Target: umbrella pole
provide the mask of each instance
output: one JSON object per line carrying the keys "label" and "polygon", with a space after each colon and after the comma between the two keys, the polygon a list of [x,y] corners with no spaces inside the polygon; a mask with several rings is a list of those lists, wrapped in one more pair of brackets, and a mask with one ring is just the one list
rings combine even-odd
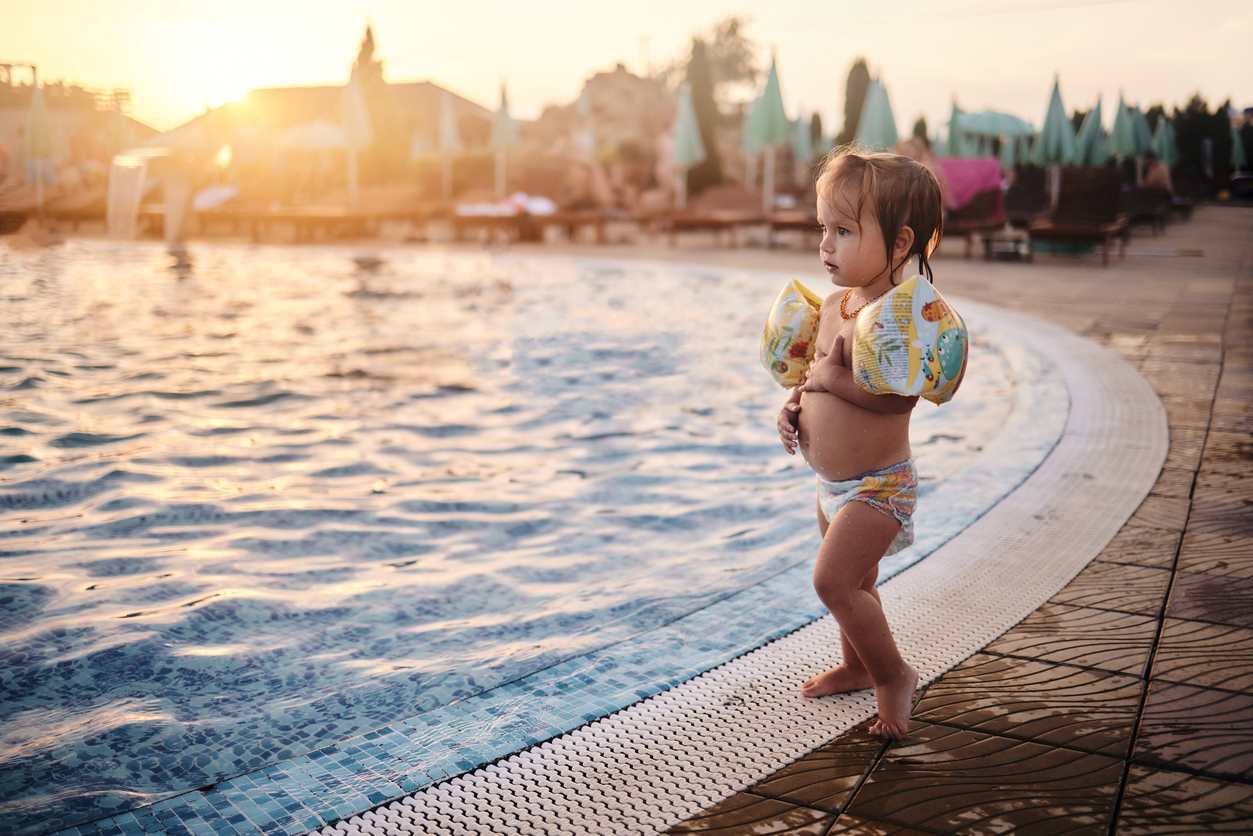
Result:
{"label": "umbrella pole", "polygon": [[358,180],[357,153],[355,149],[348,152],[348,186],[347,191],[349,208],[355,208],[358,202]]}
{"label": "umbrella pole", "polygon": [[775,163],[774,156],[774,145],[768,145],[765,150],[763,180],[763,211],[768,214],[773,208]]}
{"label": "umbrella pole", "polygon": [[505,154],[503,150],[497,150],[495,156],[495,180],[497,199],[503,199],[505,195],[505,188],[506,184],[505,173]]}
{"label": "umbrella pole", "polygon": [[166,174],[164,185],[165,193],[164,230],[164,241],[170,245],[178,245],[184,241],[187,215],[192,196],[192,184],[188,175],[179,169]]}
{"label": "umbrella pole", "polygon": [[682,168],[676,168],[675,181],[675,198],[677,208],[682,209],[686,208],[687,189],[686,188],[686,169]]}

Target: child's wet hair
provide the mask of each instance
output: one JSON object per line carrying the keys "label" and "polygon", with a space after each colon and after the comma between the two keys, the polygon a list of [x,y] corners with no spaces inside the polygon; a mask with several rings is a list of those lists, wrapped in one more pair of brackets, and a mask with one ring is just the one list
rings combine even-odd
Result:
{"label": "child's wet hair", "polygon": [[850,184],[859,195],[857,204],[841,207],[853,218],[860,218],[863,206],[869,198],[871,211],[881,227],[886,250],[885,259],[892,273],[900,264],[891,264],[893,244],[902,228],[908,226],[914,233],[913,245],[903,261],[920,255],[922,269],[927,280],[934,281],[929,258],[943,235],[943,204],[939,184],[934,174],[923,164],[905,156],[891,153],[870,151],[847,145],[834,149],[824,158],[817,180],[817,196],[834,208],[841,199],[840,186]]}

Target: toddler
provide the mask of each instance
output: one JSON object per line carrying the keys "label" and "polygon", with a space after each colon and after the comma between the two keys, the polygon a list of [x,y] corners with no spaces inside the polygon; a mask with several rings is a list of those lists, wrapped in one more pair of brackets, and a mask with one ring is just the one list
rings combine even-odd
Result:
{"label": "toddler", "polygon": [[817,515],[822,539],[813,576],[816,592],[840,625],[843,662],[809,679],[800,688],[806,698],[874,687],[878,710],[870,734],[897,740],[906,735],[919,674],[899,655],[875,587],[880,559],[912,544],[917,478],[909,443],[909,419],[918,397],[868,394],[855,384],[851,370],[853,329],[856,313],[908,277],[902,274],[914,259],[929,281],[933,277],[928,258],[941,236],[943,211],[939,184],[927,167],[904,156],[842,148],[826,159],[817,181],[817,213],[822,235],[818,254],[837,289],[822,303],[814,358],[804,382],[792,391],[776,422],[785,450],[793,455],[798,446],[818,480]]}

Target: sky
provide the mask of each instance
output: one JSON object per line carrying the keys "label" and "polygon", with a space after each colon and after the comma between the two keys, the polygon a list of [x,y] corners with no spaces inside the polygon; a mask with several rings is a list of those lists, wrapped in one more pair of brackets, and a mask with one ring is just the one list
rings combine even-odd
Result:
{"label": "sky", "polygon": [[1236,107],[1253,106],[1253,6],[1246,2],[1158,0],[894,0],[890,2],[715,2],[711,0],[634,0],[629,4],[578,0],[534,0],[524,3],[489,0],[351,0],[321,4],[305,0],[1,0],[0,62],[36,62],[42,80],[78,83],[91,89],[130,88],[133,117],[164,130],[258,87],[343,84],[368,21],[374,26],[376,50],[388,82],[430,80],[493,109],[505,81],[513,115],[533,119],[547,105],[573,101],[587,76],[622,63],[635,73],[670,62],[688,51],[691,39],[732,14],[748,19],[746,34],[759,46],[763,65],[775,54],[788,115],[818,111],[829,134],[841,127],[847,69],[861,56],[886,85],[901,134],[922,114],[934,136],[946,120],[954,97],[963,110],[998,109],[1040,126],[1055,73],[1067,110],[1088,109],[1101,95],[1108,129],[1121,91],[1129,104],[1181,106],[1197,91],[1213,106],[1229,98]]}

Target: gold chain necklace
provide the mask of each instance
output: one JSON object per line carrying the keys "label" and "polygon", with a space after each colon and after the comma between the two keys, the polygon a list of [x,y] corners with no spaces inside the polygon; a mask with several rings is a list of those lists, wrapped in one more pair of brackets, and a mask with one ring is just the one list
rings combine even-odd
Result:
{"label": "gold chain necklace", "polygon": [[851,313],[847,311],[847,302],[853,291],[851,288],[842,295],[839,308],[842,319],[849,320],[854,318],[867,306],[880,298],[888,292],[887,289],[874,298],[866,302]]}

